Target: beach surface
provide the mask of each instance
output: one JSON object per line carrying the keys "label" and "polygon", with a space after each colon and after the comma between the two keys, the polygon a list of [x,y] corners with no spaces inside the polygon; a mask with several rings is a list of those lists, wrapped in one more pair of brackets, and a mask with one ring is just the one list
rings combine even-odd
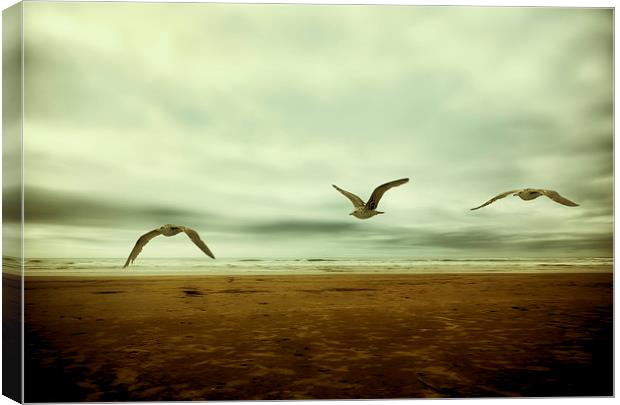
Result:
{"label": "beach surface", "polygon": [[476,397],[613,396],[613,276],[611,271],[595,273],[471,274],[352,274],[256,276],[60,277],[25,277],[25,398],[26,402],[73,401],[312,399]]}

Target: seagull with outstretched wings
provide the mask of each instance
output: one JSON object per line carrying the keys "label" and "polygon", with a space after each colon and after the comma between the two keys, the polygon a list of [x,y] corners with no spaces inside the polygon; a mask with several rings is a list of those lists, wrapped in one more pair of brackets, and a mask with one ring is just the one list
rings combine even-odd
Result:
{"label": "seagull with outstretched wings", "polygon": [[163,235],[167,237],[177,235],[178,233],[185,232],[188,236],[205,254],[214,259],[216,258],[207,246],[200,238],[197,232],[189,227],[166,224],[143,235],[138,239],[123,267],[125,268],[136,259],[138,255],[142,250],[142,249],[150,240],[159,235]]}
{"label": "seagull with outstretched wings", "polygon": [[562,196],[557,192],[553,190],[527,188],[508,191],[497,195],[480,206],[470,209],[473,210],[477,210],[509,195],[517,196],[526,201],[535,199],[543,195],[562,205],[574,207],[580,205]]}
{"label": "seagull with outstretched wings", "polygon": [[383,212],[375,210],[378,206],[380,200],[386,191],[394,187],[399,186],[408,182],[408,177],[383,184],[375,188],[369,199],[366,203],[359,197],[352,193],[342,189],[335,185],[331,185],[350,200],[354,206],[355,210],[349,214],[361,219],[367,219],[379,214],[385,213]]}

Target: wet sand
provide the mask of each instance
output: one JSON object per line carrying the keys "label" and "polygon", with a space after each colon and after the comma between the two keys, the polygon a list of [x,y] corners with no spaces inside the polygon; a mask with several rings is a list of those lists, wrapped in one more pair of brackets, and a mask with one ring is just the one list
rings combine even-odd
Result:
{"label": "wet sand", "polygon": [[309,399],[546,396],[609,396],[613,394],[612,273],[590,274],[344,275],[297,276],[66,278],[27,277],[25,284],[25,398],[26,402],[71,401]]}

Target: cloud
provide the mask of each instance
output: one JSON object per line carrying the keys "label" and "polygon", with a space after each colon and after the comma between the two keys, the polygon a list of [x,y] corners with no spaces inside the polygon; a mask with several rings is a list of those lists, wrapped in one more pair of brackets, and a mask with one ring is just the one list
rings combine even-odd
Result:
{"label": "cloud", "polygon": [[262,234],[278,237],[294,235],[307,236],[320,236],[347,233],[360,229],[360,225],[352,222],[335,221],[305,220],[287,220],[285,221],[275,221],[252,224],[243,227],[241,230],[257,234]]}
{"label": "cloud", "polygon": [[[96,198],[69,192],[63,192],[56,190],[27,186],[24,191],[25,209],[24,215],[26,224],[51,224],[84,227],[93,227],[131,229],[138,227],[160,226],[165,223],[177,223],[184,224],[193,219],[205,216],[205,212],[185,210],[174,207],[154,204],[131,204]],[[19,203],[19,193],[15,189],[6,190],[11,199],[10,204]]]}
{"label": "cloud", "polygon": [[466,230],[450,231],[438,231],[423,229],[400,230],[395,236],[384,238],[380,243],[401,248],[428,248],[435,249],[439,248],[471,256],[483,255],[488,256],[508,254],[519,254],[523,257],[538,256],[542,253],[559,254],[569,256],[578,256],[587,252],[591,255],[611,256],[613,249],[613,232],[578,233],[574,232],[569,233],[548,231],[544,232],[537,232],[512,230],[511,232],[494,230],[489,228],[475,228]]}
{"label": "cloud", "polygon": [[[384,254],[414,248],[436,254],[485,254],[499,249],[507,255],[601,251],[605,253],[613,216],[613,177],[612,10],[539,8],[423,7],[90,3],[32,3],[26,3],[26,119],[24,133],[27,214],[31,229],[66,225],[97,239],[97,233],[88,227],[141,229],[171,221],[201,227],[227,238],[231,251],[246,251],[257,238],[292,252],[337,252],[380,245]],[[377,184],[408,175],[412,183],[388,194],[381,206],[387,215],[364,222],[345,217],[351,206],[330,187],[333,182],[366,198]],[[521,187],[553,188],[582,205],[567,211],[538,200],[528,203],[504,200],[487,211],[470,214],[468,209],[503,191]],[[114,242],[101,240],[101,254]]]}

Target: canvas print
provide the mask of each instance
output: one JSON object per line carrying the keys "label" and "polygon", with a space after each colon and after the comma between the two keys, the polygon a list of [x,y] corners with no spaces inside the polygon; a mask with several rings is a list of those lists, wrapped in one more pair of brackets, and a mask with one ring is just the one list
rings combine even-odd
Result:
{"label": "canvas print", "polygon": [[3,12],[3,395],[24,402],[69,402],[448,398],[613,396],[613,9],[605,8],[90,2],[18,2]]}

